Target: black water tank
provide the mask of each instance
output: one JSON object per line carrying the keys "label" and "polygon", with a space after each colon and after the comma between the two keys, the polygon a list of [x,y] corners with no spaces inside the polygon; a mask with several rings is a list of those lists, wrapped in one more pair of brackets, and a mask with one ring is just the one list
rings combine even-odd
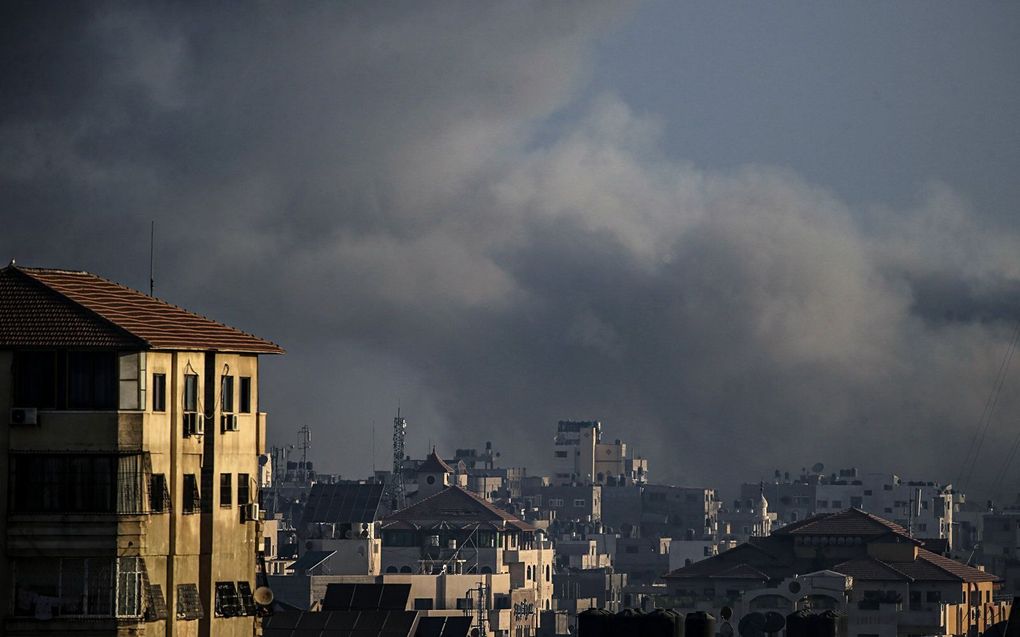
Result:
{"label": "black water tank", "polygon": [[655,609],[650,612],[644,614],[637,619],[637,631],[632,634],[647,635],[657,637],[676,637],[676,626],[677,618],[675,614],[661,609]]}
{"label": "black water tank", "polygon": [[811,631],[812,614],[806,610],[802,609],[790,614],[786,616],[786,637],[810,637]]}
{"label": "black water tank", "polygon": [[841,630],[843,622],[843,615],[833,610],[826,610],[813,616],[810,626],[811,626],[810,637],[841,637],[844,631]]}
{"label": "black water tank", "polygon": [[715,617],[703,611],[697,611],[686,615],[684,624],[685,628],[685,637],[715,637]]}
{"label": "black water tank", "polygon": [[577,624],[579,637],[611,637],[612,633],[610,623],[613,617],[613,614],[603,609],[590,609],[577,614]]}

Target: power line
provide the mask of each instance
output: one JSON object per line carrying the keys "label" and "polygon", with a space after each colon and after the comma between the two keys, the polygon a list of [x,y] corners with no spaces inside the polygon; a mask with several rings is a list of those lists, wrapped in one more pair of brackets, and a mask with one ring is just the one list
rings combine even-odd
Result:
{"label": "power line", "polygon": [[986,401],[977,425],[978,429],[972,439],[971,444],[965,457],[956,483],[962,492],[964,485],[969,485],[986,437],[992,421],[992,417],[1008,373],[1008,369],[1020,338],[1020,321],[1018,321],[1013,330],[1009,345],[998,370],[995,381]]}

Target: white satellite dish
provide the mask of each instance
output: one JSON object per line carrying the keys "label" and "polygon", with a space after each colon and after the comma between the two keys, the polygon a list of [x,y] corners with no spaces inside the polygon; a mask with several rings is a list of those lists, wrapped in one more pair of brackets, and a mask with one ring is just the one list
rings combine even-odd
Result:
{"label": "white satellite dish", "polygon": [[253,598],[256,604],[263,606],[267,606],[271,605],[274,599],[274,595],[271,589],[266,586],[257,587],[253,594]]}

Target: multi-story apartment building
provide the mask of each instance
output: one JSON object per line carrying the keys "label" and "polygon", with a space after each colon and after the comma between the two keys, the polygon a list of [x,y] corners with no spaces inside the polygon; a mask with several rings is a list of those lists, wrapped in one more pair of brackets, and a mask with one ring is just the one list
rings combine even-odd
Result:
{"label": "multi-story apartment building", "polygon": [[597,421],[559,421],[553,449],[553,484],[594,483],[614,486],[646,483],[648,476],[648,464],[646,458],[634,457],[629,453],[627,445],[618,439],[611,443],[604,443],[601,439],[601,423]]}
{"label": "multi-story apartment building", "polygon": [[0,414],[8,420],[0,428],[0,475],[6,483],[0,494],[0,631],[7,635],[249,636],[254,629],[252,597],[259,540],[257,494],[258,456],[265,448],[266,416],[259,411],[258,354],[281,354],[281,347],[86,272],[17,267],[0,269]]}

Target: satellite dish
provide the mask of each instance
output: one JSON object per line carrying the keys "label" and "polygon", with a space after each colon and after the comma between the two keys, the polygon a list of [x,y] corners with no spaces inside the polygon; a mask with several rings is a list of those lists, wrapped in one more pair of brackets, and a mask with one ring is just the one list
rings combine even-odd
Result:
{"label": "satellite dish", "polygon": [[824,464],[820,462],[813,465],[812,470],[816,473],[821,473],[824,469]]}
{"label": "satellite dish", "polygon": [[729,622],[724,622],[721,626],[719,630],[719,634],[723,637],[733,637],[734,632],[732,626]]}
{"label": "satellite dish", "polygon": [[731,619],[732,615],[732,609],[728,606],[723,606],[720,611],[720,617],[725,620]]}
{"label": "satellite dish", "polygon": [[253,594],[253,598],[256,604],[263,606],[267,606],[271,605],[274,599],[274,595],[271,589],[266,586],[257,587]]}
{"label": "satellite dish", "polygon": [[270,460],[270,457],[266,454],[261,454],[258,459],[259,466],[263,466],[267,465]]}

